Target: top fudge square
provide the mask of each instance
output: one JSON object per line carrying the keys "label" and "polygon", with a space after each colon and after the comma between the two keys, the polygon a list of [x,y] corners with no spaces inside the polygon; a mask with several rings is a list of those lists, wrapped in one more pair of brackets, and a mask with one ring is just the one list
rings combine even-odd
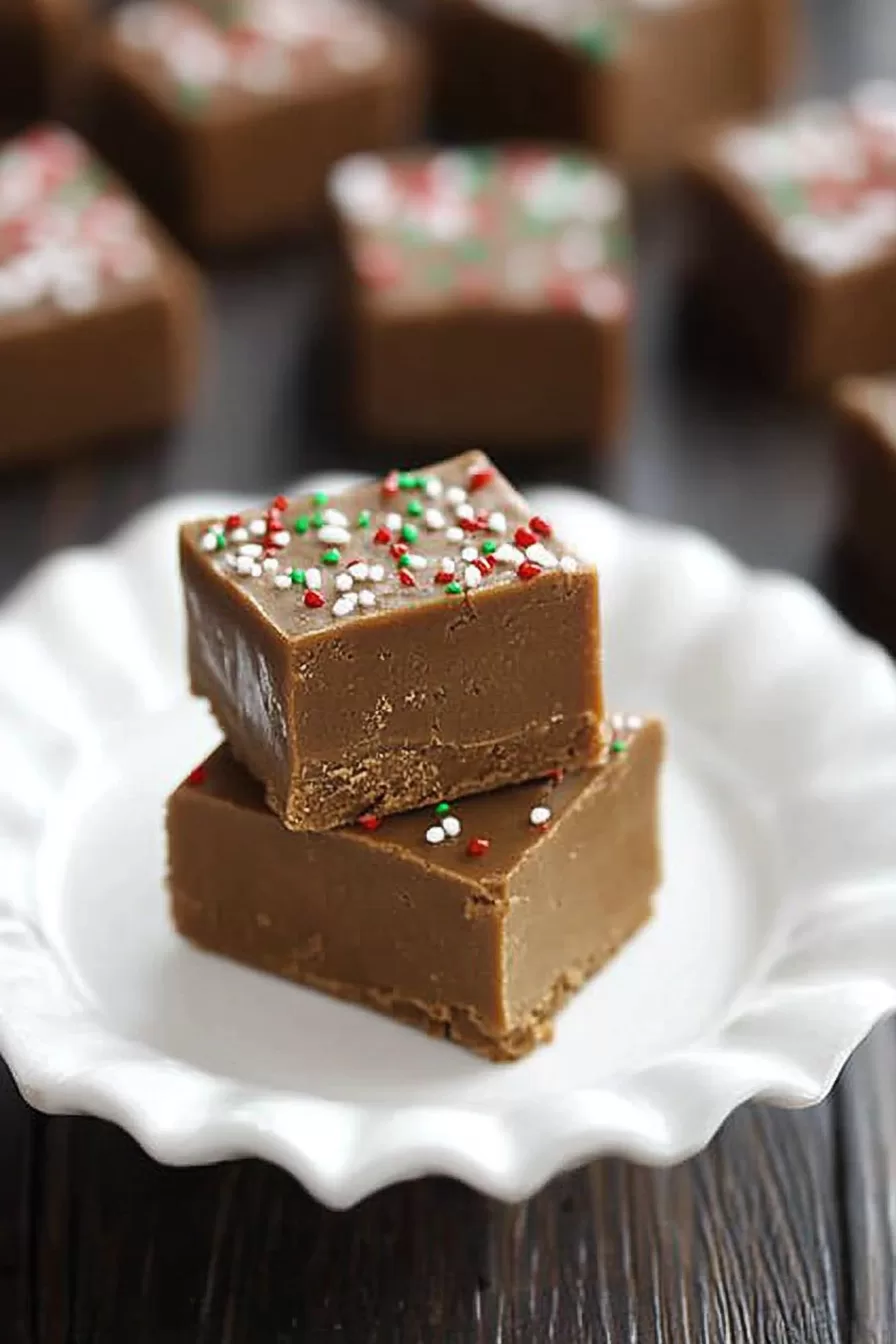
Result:
{"label": "top fudge square", "polygon": [[536,516],[482,454],[473,452],[413,474],[395,473],[331,499],[321,492],[289,501],[278,496],[267,509],[186,524],[181,532],[181,562],[187,613],[190,676],[193,692],[207,697],[234,753],[265,786],[267,803],[291,830],[323,830],[599,762],[603,751],[597,573],[557,542],[549,522]]}

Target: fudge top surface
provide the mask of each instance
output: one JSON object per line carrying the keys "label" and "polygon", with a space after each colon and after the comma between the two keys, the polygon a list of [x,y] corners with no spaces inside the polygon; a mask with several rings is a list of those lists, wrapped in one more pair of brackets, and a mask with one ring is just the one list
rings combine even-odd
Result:
{"label": "fudge top surface", "polygon": [[[533,848],[549,838],[552,828],[592,787],[610,787],[620,775],[634,764],[642,752],[662,752],[663,728],[657,720],[615,714],[604,726],[606,753],[602,766],[567,774],[559,771],[548,777],[404,813],[380,818],[365,813],[354,825],[321,835],[337,839],[350,836],[362,845],[386,846],[417,857],[428,865],[475,882],[500,880],[510,874]],[[281,825],[265,805],[262,786],[237,762],[225,742],[180,785],[178,792],[196,790],[226,804],[263,813],[278,829]],[[308,839],[308,833],[295,833],[297,843]]]}
{"label": "fudge top surface", "polygon": [[265,509],[251,509],[230,517],[189,522],[182,529],[182,546],[287,637],[300,637],[380,615],[399,616],[416,607],[440,604],[448,620],[465,603],[476,607],[497,591],[522,584],[543,590],[546,600],[561,600],[578,572],[594,572],[556,539],[549,522],[538,517],[484,455],[475,451],[413,473],[393,472],[381,480],[359,485],[331,497],[321,492],[286,499],[280,495]]}
{"label": "fudge top surface", "polygon": [[77,135],[61,127],[49,125],[36,128],[0,147],[0,321],[23,316],[51,318],[66,314],[79,316],[146,283],[160,267],[160,252],[145,215]]}
{"label": "fudge top surface", "polygon": [[877,80],[860,85],[844,102],[822,101],[808,102],[761,124],[726,128],[713,140],[710,158],[747,196],[781,249],[816,275],[838,275],[872,263],[896,244],[896,82]]}
{"label": "fudge top surface", "polygon": [[380,307],[502,306],[523,311],[548,307],[610,320],[622,317],[629,306],[627,260],[630,249],[625,190],[619,180],[588,155],[533,145],[507,149],[485,148],[355,155],[335,167],[330,176],[330,196],[344,224],[352,265],[366,291]]}
{"label": "fudge top surface", "polygon": [[349,0],[188,0],[133,0],[114,12],[110,22],[114,40],[137,57],[184,116],[197,117],[215,109],[247,109],[251,104],[282,96],[306,96],[339,80],[376,72],[387,62],[398,27],[388,16]]}

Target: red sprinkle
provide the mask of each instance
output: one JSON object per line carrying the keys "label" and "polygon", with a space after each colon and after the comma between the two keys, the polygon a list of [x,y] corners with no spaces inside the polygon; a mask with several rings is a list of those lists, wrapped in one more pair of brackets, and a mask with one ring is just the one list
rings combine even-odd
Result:
{"label": "red sprinkle", "polygon": [[542,571],[542,567],[531,561],[526,560],[517,569],[517,575],[521,580],[526,581],[533,579],[539,575]]}
{"label": "red sprinkle", "polygon": [[191,786],[200,786],[205,780],[206,776],[206,772],[204,764],[199,764],[187,775],[186,783]]}
{"label": "red sprinkle", "polygon": [[480,857],[487,853],[490,847],[490,840],[484,837],[472,837],[467,846],[467,854],[472,857]]}
{"label": "red sprinkle", "polygon": [[468,533],[474,533],[480,530],[482,524],[475,518],[461,518],[459,521],[462,529]]}
{"label": "red sprinkle", "polygon": [[491,571],[492,566],[489,562],[489,558],[479,556],[473,563],[483,576],[487,576]]}
{"label": "red sprinkle", "polygon": [[495,473],[492,467],[471,468],[468,479],[468,490],[473,491],[483,488],[491,483],[494,478]]}
{"label": "red sprinkle", "polygon": [[453,573],[443,570],[439,570],[434,577],[434,581],[439,584],[446,584],[451,581],[454,577]]}
{"label": "red sprinkle", "polygon": [[388,544],[391,540],[391,531],[387,528],[381,525],[376,531],[373,538],[374,542],[378,544]]}
{"label": "red sprinkle", "polygon": [[225,521],[225,528],[229,531],[236,529],[242,525],[242,520],[240,514],[232,514],[227,517]]}
{"label": "red sprinkle", "polygon": [[271,510],[276,512],[281,513],[288,507],[288,500],[281,494],[275,497],[271,503]]}
{"label": "red sprinkle", "polygon": [[413,574],[407,568],[399,570],[399,580],[402,585],[406,587],[417,587]]}
{"label": "red sprinkle", "polygon": [[391,471],[384,479],[381,486],[381,492],[385,497],[390,497],[398,494],[399,490],[399,476],[397,471]]}
{"label": "red sprinkle", "polygon": [[395,559],[399,559],[408,552],[408,547],[405,543],[397,542],[390,545],[390,555]]}
{"label": "red sprinkle", "polygon": [[367,831],[371,832],[377,830],[381,824],[381,819],[372,813],[368,812],[359,816],[357,820],[358,824]]}
{"label": "red sprinkle", "polygon": [[535,533],[524,527],[518,527],[515,532],[514,537],[515,543],[519,548],[524,549],[536,544],[537,538]]}
{"label": "red sprinkle", "polygon": [[317,590],[309,589],[305,591],[304,599],[304,603],[308,608],[319,609],[325,605],[325,599]]}
{"label": "red sprinkle", "polygon": [[544,519],[536,515],[529,520],[529,527],[532,532],[542,537],[547,538],[552,535],[552,528]]}
{"label": "red sprinkle", "polygon": [[565,776],[565,770],[562,768],[556,768],[546,773],[548,774],[544,777],[555,785],[560,783]]}

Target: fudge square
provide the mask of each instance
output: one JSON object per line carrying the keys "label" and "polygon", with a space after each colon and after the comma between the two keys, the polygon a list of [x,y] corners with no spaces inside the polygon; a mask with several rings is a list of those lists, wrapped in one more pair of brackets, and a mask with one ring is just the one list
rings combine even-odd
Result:
{"label": "fudge square", "polygon": [[430,27],[436,121],[444,135],[460,140],[536,137],[578,141],[606,157],[625,174],[642,180],[672,166],[693,132],[713,122],[747,116],[767,106],[787,70],[794,17],[790,0],[435,0]]}
{"label": "fudge square", "polygon": [[379,823],[319,833],[289,833],[265,807],[261,790],[224,744],[173,793],[168,805],[169,883],[174,925],[199,947],[370,1007],[497,1060],[515,1059],[550,1039],[557,1010],[646,922],[660,874],[656,803],[664,737],[659,722],[618,717],[610,729],[606,764],[559,780],[531,782],[437,808],[387,818]]}
{"label": "fudge square", "polygon": [[896,379],[891,378],[854,378],[843,381],[836,389],[837,446],[841,481],[841,540],[850,561],[855,562],[881,595],[896,596]]}
{"label": "fudge square", "polygon": [[567,551],[482,454],[473,453],[413,474],[393,473],[380,482],[358,486],[330,500],[323,494],[274,500],[268,510],[187,524],[181,533],[181,561],[187,613],[189,669],[193,691],[207,698],[235,754],[265,785],[268,804],[290,829],[317,830],[523,781],[554,769],[592,766],[603,752],[597,573]]}
{"label": "fudge square", "polygon": [[766,124],[727,128],[696,153],[686,175],[685,193],[694,230],[694,263],[698,281],[720,312],[737,327],[767,372],[801,390],[821,387],[843,375],[877,373],[896,363],[896,84],[877,81],[862,86],[842,104],[821,102],[803,105]]}
{"label": "fudge square", "polygon": [[336,167],[330,182],[346,291],[356,414],[360,425],[371,437],[436,445],[510,447],[585,439],[602,443],[613,438],[621,424],[626,398],[630,295],[627,260],[630,248],[624,192],[618,180],[587,155],[521,147],[355,156]]}
{"label": "fudge square", "polygon": [[193,267],[162,234],[77,136],[61,128],[49,126],[32,130],[0,149],[0,461],[57,451],[89,440],[162,426],[180,413],[193,387],[200,317],[199,280]]}
{"label": "fudge square", "polygon": [[396,20],[374,8],[345,0],[135,0],[114,12],[94,65],[89,110],[92,134],[109,158],[132,180],[158,212],[197,245],[213,248],[238,246],[304,226],[323,204],[326,172],[345,153],[395,144],[416,132],[420,111],[422,79],[417,42]]}
{"label": "fudge square", "polygon": [[88,15],[87,0],[5,0],[0,7],[0,128],[19,126],[48,115],[59,98],[67,64],[71,60],[72,46],[86,26]]}

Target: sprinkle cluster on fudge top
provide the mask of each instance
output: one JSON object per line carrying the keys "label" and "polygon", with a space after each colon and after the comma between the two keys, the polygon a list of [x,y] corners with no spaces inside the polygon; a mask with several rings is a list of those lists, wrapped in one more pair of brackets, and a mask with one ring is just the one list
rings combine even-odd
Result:
{"label": "sprinkle cluster on fudge top", "polygon": [[432,306],[433,302],[472,305],[495,303],[523,308],[548,306],[582,311],[602,320],[622,317],[629,303],[625,264],[629,249],[625,194],[619,181],[585,154],[552,152],[538,146],[501,150],[489,148],[387,155],[354,155],[332,170],[330,192],[346,223],[353,262],[361,279],[387,304]]}
{"label": "sprinkle cluster on fudge top", "polygon": [[120,42],[153,58],[170,82],[182,109],[199,114],[214,96],[226,91],[265,96],[303,89],[334,72],[350,75],[379,65],[387,51],[386,31],[376,15],[349,0],[194,0],[134,0],[115,13],[111,23]]}
{"label": "sprinkle cluster on fudge top", "polygon": [[531,582],[553,571],[569,575],[581,566],[578,559],[558,544],[549,522],[535,515],[483,454],[471,453],[417,473],[393,472],[381,481],[351,489],[332,499],[322,491],[290,501],[279,495],[267,507],[187,526],[186,535],[216,569],[258,605],[278,628],[290,635],[426,600],[458,605],[498,585]]}
{"label": "sprinkle cluster on fudge top", "polygon": [[740,128],[723,133],[716,145],[716,157],[758,198],[782,248],[817,272],[830,274],[843,273],[869,263],[896,242],[896,83],[876,81],[860,86],[845,103],[815,102],[801,106],[778,119],[758,127]]}
{"label": "sprinkle cluster on fudge top", "polygon": [[64,129],[51,126],[30,131],[0,149],[0,314],[20,312],[48,305],[67,312],[82,312],[97,306],[105,289],[144,280],[156,265],[156,252],[144,230],[139,211],[110,181],[105,171],[78,137]]}

